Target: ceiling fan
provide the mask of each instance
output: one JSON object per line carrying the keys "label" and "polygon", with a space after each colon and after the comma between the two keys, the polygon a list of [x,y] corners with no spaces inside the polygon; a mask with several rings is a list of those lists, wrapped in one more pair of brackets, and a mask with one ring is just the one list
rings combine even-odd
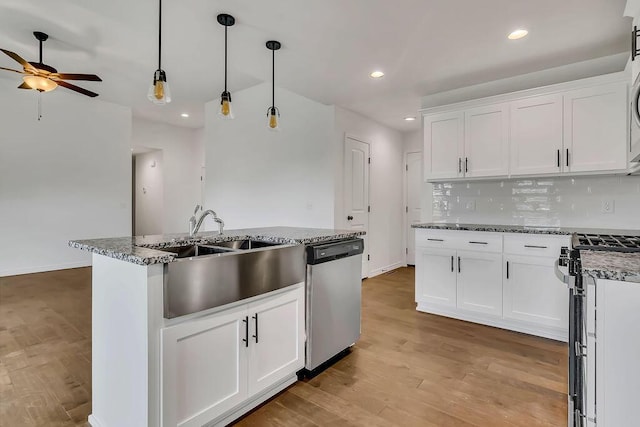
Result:
{"label": "ceiling fan", "polygon": [[0,49],[4,53],[22,65],[23,71],[0,67],[1,70],[12,71],[23,75],[23,83],[17,88],[22,89],[33,89],[42,92],[54,90],[58,85],[87,96],[92,97],[98,96],[98,94],[64,81],[66,80],[103,81],[98,75],[90,74],[80,74],[58,73],[56,69],[43,63],[42,57],[43,47],[43,42],[47,40],[49,36],[45,33],[37,31],[33,33],[35,37],[39,42],[39,62],[28,62],[15,53],[4,49]]}

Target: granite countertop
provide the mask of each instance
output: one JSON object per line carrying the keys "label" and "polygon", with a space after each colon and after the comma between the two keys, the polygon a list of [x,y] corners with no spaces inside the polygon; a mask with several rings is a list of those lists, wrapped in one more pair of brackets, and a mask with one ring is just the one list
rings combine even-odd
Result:
{"label": "granite countertop", "polygon": [[604,279],[635,282],[640,283],[640,253],[626,253],[607,251],[580,250],[580,254],[581,264],[583,273],[591,276],[596,279]]}
{"label": "granite countertop", "polygon": [[532,234],[565,235],[571,235],[575,233],[594,234],[634,235],[632,236],[640,235],[640,230],[605,229],[591,228],[561,227],[543,227],[531,226],[509,225],[483,224],[468,224],[446,223],[432,223],[426,223],[412,224],[411,228],[417,228],[443,230],[478,231],[489,232],[521,233]]}
{"label": "granite countertop", "polygon": [[93,239],[69,241],[68,246],[140,265],[146,265],[173,262],[176,258],[176,254],[163,251],[161,248],[194,244],[209,244],[226,241],[250,239],[283,244],[307,244],[351,238],[364,235],[365,231],[287,227],[268,227],[247,229],[227,230],[221,235],[216,232],[203,232],[191,237],[186,233],[180,234],[174,234]]}

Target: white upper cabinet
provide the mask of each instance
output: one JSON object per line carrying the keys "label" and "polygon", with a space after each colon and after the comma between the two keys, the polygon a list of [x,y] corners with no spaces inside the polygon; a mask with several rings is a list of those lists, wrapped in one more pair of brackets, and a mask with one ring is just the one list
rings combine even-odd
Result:
{"label": "white upper cabinet", "polygon": [[463,133],[464,131],[464,114],[461,112],[455,112],[438,115],[424,117],[424,171],[425,179],[440,179],[457,178],[463,176],[462,167],[462,161],[464,145]]}
{"label": "white upper cabinet", "polygon": [[424,181],[440,181],[452,179],[495,178],[544,175],[560,176],[565,174],[578,175],[605,173],[623,173],[627,171],[629,137],[628,86],[623,72],[488,98],[464,102],[459,104],[432,108],[424,111]]}
{"label": "white upper cabinet", "polygon": [[466,177],[486,177],[507,176],[509,172],[509,142],[508,103],[485,106],[465,111],[464,154],[463,167]]}
{"label": "white upper cabinet", "polygon": [[529,98],[512,102],[510,106],[511,156],[510,168],[512,176],[539,174],[550,174],[562,172],[562,156],[563,142],[562,113],[563,98],[561,94],[554,94]]}
{"label": "white upper cabinet", "polygon": [[564,167],[571,172],[581,172],[626,169],[627,165],[627,87],[626,83],[615,83],[568,92],[564,94]]}

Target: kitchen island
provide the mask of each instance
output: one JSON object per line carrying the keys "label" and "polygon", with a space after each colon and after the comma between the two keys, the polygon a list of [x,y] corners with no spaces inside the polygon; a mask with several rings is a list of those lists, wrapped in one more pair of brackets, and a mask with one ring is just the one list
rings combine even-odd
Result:
{"label": "kitchen island", "polygon": [[[188,426],[225,425],[296,381],[296,372],[304,366],[304,245],[359,236],[363,232],[285,227],[227,230],[222,235],[211,233],[159,235],[70,241],[69,246],[92,252],[92,413],[88,420],[93,427]],[[235,301],[176,316],[168,308],[167,297],[171,281],[170,268],[186,263],[230,259],[234,257],[259,258],[261,264],[278,269],[277,273],[261,270],[265,276],[283,281],[277,288],[267,288],[250,296],[237,295]],[[206,299],[228,293],[224,277],[214,284],[199,283],[197,289]],[[202,257],[185,258],[175,248],[202,247],[213,251]],[[262,243],[258,248],[234,252],[223,247],[236,242]],[[273,264],[277,251],[287,252],[290,266]],[[236,270],[225,273],[251,278],[246,264],[238,263]],[[187,307],[198,307],[198,293],[192,293]],[[292,269],[293,273],[281,274]]]}

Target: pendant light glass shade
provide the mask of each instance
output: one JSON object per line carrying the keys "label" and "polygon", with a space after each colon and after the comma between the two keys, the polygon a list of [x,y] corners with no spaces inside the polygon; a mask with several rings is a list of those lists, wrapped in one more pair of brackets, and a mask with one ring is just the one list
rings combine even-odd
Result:
{"label": "pendant light glass shade", "polygon": [[279,110],[275,107],[269,107],[267,113],[267,126],[269,130],[275,131],[279,131],[280,129],[280,115]]}
{"label": "pendant light glass shade", "polygon": [[222,119],[229,120],[234,118],[231,95],[227,88],[227,33],[228,27],[235,25],[235,19],[233,16],[226,14],[219,14],[217,17],[217,22],[225,27],[224,65],[224,89],[220,96],[220,107],[218,111],[218,117]]}
{"label": "pendant light glass shade", "polygon": [[155,104],[159,105],[163,105],[171,101],[171,93],[169,85],[166,80],[166,75],[164,71],[159,69],[154,74],[154,78],[152,83],[149,88],[147,95],[148,99]]}
{"label": "pendant light glass shade", "polygon": [[154,73],[153,81],[147,93],[147,98],[156,105],[162,105],[171,102],[171,95],[169,86],[167,82],[165,71],[161,68],[161,52],[162,18],[162,0],[159,0],[159,18],[158,49],[158,68]]}
{"label": "pendant light glass shade", "polygon": [[279,110],[275,105],[275,51],[281,49],[281,43],[275,40],[271,40],[266,43],[266,47],[272,51],[272,105],[268,108],[267,113],[267,129],[274,131],[278,131],[280,128],[280,114]]}
{"label": "pendant light glass shade", "polygon": [[234,117],[233,111],[232,107],[231,94],[225,90],[222,92],[221,97],[220,108],[218,114],[221,119],[233,119]]}

